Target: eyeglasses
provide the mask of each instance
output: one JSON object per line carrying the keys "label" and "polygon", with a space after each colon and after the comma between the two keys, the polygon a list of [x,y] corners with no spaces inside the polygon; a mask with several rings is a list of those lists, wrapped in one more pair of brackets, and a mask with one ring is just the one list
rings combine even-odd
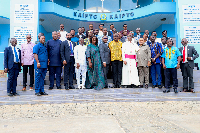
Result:
{"label": "eyeglasses", "polygon": [[123,26],[126,27],[128,26]]}
{"label": "eyeglasses", "polygon": [[105,39],[109,39],[107,38],[102,38]]}
{"label": "eyeglasses", "polygon": [[31,39],[31,37],[27,37],[27,39]]}
{"label": "eyeglasses", "polygon": [[65,26],[61,26],[59,27],[63,27]]}

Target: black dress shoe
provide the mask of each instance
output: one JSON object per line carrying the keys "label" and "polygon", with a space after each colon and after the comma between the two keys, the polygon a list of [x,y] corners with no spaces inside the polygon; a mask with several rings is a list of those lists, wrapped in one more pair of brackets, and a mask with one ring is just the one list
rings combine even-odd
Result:
{"label": "black dress shoe", "polygon": [[15,96],[21,96],[17,93],[12,94]]}
{"label": "black dress shoe", "polygon": [[157,88],[162,89],[162,86],[160,85],[157,86],[159,87]]}
{"label": "black dress shoe", "polygon": [[40,92],[41,95],[49,95],[45,92]]}
{"label": "black dress shoe", "polygon": [[35,93],[35,95],[40,96],[42,95],[39,93]]}
{"label": "black dress shoe", "polygon": [[57,89],[61,89],[61,86],[57,86]]}
{"label": "black dress shoe", "polygon": [[75,89],[75,87],[73,86],[69,86],[69,89]]}
{"label": "black dress shoe", "polygon": [[169,93],[170,91],[171,90],[167,89],[162,92],[164,93]]}
{"label": "black dress shoe", "polygon": [[145,87],[145,89],[148,89],[148,84],[146,84]]}
{"label": "black dress shoe", "polygon": [[106,88],[108,88],[108,86],[103,87]]}
{"label": "black dress shoe", "polygon": [[190,89],[189,92],[195,93],[194,89]]}
{"label": "black dress shoe", "polygon": [[64,89],[69,90],[69,87],[67,86],[64,87],[66,88]]}
{"label": "black dress shoe", "polygon": [[157,86],[153,85],[152,88],[155,88]]}
{"label": "black dress shoe", "polygon": [[54,87],[49,87],[49,90],[52,90],[53,88]]}
{"label": "black dress shoe", "polygon": [[174,92],[177,93],[178,93],[177,88],[174,88]]}
{"label": "black dress shoe", "polygon": [[13,96],[13,94],[11,93],[7,93],[8,96]]}

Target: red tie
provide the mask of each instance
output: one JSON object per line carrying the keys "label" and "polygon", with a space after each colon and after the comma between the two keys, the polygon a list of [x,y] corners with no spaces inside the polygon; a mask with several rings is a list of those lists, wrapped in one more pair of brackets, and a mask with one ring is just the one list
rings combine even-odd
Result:
{"label": "red tie", "polygon": [[183,62],[185,62],[185,48],[184,46],[183,55]]}

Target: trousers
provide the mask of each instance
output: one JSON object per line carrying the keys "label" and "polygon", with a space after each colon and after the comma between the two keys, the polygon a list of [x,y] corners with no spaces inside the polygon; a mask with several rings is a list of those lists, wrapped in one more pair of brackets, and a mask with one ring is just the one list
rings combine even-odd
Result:
{"label": "trousers", "polygon": [[[147,67],[139,66],[138,69],[139,70],[139,81],[140,81],[140,85],[143,85],[143,83],[145,83],[145,84],[149,84],[149,68]],[[145,80],[144,79],[145,78]],[[144,82],[145,81],[145,82]]]}
{"label": "trousers", "polygon": [[165,75],[166,81],[166,89],[169,89],[170,87],[170,78],[172,75],[173,83],[173,87],[175,90],[178,86],[177,72],[177,69],[175,68],[166,68],[166,70],[164,71],[166,71]]}
{"label": "trousers", "polygon": [[82,74],[82,86],[86,86],[85,85],[86,78],[87,66],[80,65],[79,69],[75,68],[77,69],[75,69],[77,82],[78,88],[81,84],[80,83],[80,78]]}
{"label": "trousers", "polygon": [[[155,64],[152,64],[150,68],[151,70],[152,84],[155,85],[161,85],[162,80],[161,69],[161,64],[159,63]],[[156,77],[156,73],[158,76],[158,80]]]}
{"label": "trousers", "polygon": [[39,93],[44,92],[44,80],[46,75],[47,69],[48,68],[38,68],[36,69],[35,70],[35,93]]}
{"label": "trousers", "polygon": [[27,80],[27,76],[28,70],[29,68],[30,81],[30,85],[28,86],[33,87],[34,81],[34,64],[32,65],[23,65],[23,87],[26,87]]}
{"label": "trousers", "polygon": [[7,87],[7,93],[14,93],[12,94],[16,93],[17,79],[17,78],[19,74],[19,68],[20,70],[19,65],[19,63],[14,63],[14,64],[12,68],[8,70],[8,74]]}
{"label": "trousers", "polygon": [[183,80],[183,87],[184,89],[188,89],[188,76],[189,78],[189,90],[192,89],[194,89],[193,74],[193,70],[189,65],[188,63],[182,63],[182,68],[181,72],[182,70]]}
{"label": "trousers", "polygon": [[61,80],[61,76],[62,68],[61,66],[49,66],[49,73],[50,87],[54,87],[54,83],[55,73],[56,75],[56,86],[59,87],[60,87]]}
{"label": "trousers", "polygon": [[122,61],[114,60],[116,61],[111,61],[112,65],[113,75],[113,83],[116,87],[117,85],[120,86],[121,85],[122,75],[122,68],[123,62]]}

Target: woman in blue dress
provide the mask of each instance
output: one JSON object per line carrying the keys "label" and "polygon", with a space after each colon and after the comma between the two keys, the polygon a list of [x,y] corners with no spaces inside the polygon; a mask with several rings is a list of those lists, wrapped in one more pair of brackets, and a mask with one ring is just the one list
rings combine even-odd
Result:
{"label": "woman in blue dress", "polygon": [[93,42],[87,46],[86,54],[87,60],[87,65],[88,79],[89,77],[88,81],[87,88],[92,88],[96,90],[98,90],[103,89],[105,84],[103,71],[102,62],[100,56],[100,54],[98,44],[98,40],[96,36],[94,36],[90,38],[90,42]]}

